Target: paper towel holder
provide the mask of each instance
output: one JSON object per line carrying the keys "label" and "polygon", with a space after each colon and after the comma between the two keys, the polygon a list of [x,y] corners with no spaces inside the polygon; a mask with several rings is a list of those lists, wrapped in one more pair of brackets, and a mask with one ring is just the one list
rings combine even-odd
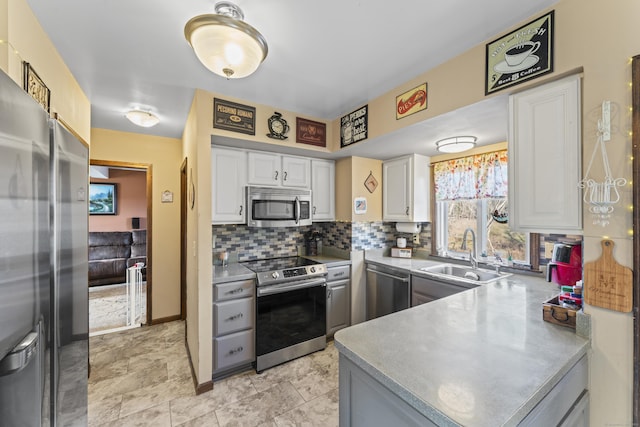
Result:
{"label": "paper towel holder", "polygon": [[396,223],[396,230],[399,232],[407,233],[416,234],[420,233],[421,229],[421,223],[415,222],[400,222]]}

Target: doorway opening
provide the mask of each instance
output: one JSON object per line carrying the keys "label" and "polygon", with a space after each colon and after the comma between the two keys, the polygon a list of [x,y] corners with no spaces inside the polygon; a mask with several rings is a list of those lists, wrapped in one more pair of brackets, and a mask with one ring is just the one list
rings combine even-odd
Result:
{"label": "doorway opening", "polygon": [[152,267],[151,263],[152,187],[151,165],[111,161],[90,160],[89,241],[89,331],[91,336],[129,329],[151,324]]}

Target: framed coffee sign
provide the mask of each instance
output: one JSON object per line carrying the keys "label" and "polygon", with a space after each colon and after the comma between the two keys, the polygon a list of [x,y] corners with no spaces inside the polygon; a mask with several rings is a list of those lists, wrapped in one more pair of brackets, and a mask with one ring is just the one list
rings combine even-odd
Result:
{"label": "framed coffee sign", "polygon": [[549,12],[512,32],[497,39],[486,45],[485,95],[501,90],[538,77],[553,71],[554,10]]}
{"label": "framed coffee sign", "polygon": [[424,83],[396,97],[396,118],[397,120],[427,109],[427,83]]}
{"label": "framed coffee sign", "polygon": [[214,119],[213,127],[220,129],[247,134],[251,135],[255,135],[255,123],[256,111],[255,107],[248,106],[216,98],[214,98]]}
{"label": "framed coffee sign", "polygon": [[342,117],[340,123],[340,134],[341,148],[368,138],[368,105],[366,105]]}

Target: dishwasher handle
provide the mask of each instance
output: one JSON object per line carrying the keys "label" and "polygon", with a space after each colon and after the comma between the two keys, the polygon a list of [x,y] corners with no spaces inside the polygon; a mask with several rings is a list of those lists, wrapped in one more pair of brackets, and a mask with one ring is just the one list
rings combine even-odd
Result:
{"label": "dishwasher handle", "polygon": [[403,282],[409,282],[410,278],[406,277],[396,276],[382,271],[369,268],[367,268],[367,272],[368,272],[380,275],[396,280]]}

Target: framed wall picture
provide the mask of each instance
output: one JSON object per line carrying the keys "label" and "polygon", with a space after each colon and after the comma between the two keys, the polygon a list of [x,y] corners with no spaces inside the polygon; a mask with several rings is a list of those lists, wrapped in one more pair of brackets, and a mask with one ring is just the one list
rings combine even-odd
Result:
{"label": "framed wall picture", "polygon": [[501,90],[538,77],[553,71],[554,10],[491,42],[486,45],[485,95]]}
{"label": "framed wall picture", "polygon": [[89,215],[116,215],[117,211],[117,200],[116,183],[91,183],[89,187]]}
{"label": "framed wall picture", "polygon": [[354,199],[354,213],[359,215],[361,214],[365,214],[367,211],[367,202],[366,198],[362,197],[358,197]]}
{"label": "framed wall picture", "polygon": [[296,117],[296,142],[315,146],[326,147],[326,124],[298,117]]}
{"label": "framed wall picture", "polygon": [[343,148],[354,143],[367,139],[368,135],[368,104],[362,107],[342,117],[341,116],[340,131],[341,148]]}
{"label": "framed wall picture", "polygon": [[256,111],[255,107],[245,105],[224,100],[218,98],[214,98],[214,114],[213,127],[216,128],[251,135],[255,135],[255,127]]}

